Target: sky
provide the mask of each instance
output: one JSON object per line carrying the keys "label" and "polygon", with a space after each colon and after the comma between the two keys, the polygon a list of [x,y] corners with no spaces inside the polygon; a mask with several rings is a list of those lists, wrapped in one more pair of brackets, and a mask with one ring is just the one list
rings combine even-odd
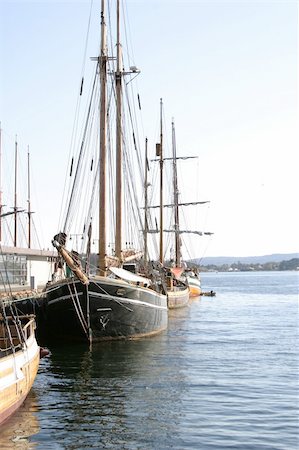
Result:
{"label": "sky", "polygon": [[[216,256],[243,256],[299,252],[298,57],[298,6],[296,1],[207,1],[127,0],[125,8],[129,20],[128,35],[133,49],[131,60],[141,71],[138,82],[143,114],[143,130],[153,148],[158,135],[159,101],[163,97],[165,125],[170,143],[171,118],[175,120],[178,156],[197,156],[196,160],[186,162],[180,169],[182,201],[209,200],[209,207],[200,209],[189,221],[195,220],[195,225],[215,234],[210,238],[193,238],[193,257]],[[87,50],[87,56],[97,56],[99,31],[98,26],[100,1],[12,1],[0,0],[0,117],[2,132],[2,173],[1,188],[7,208],[12,205],[14,141],[17,134],[21,172],[26,178],[26,157],[28,145],[30,150],[32,184],[31,199],[41,247],[48,248],[58,226],[76,103],[81,77],[87,30],[91,9],[90,34]],[[20,183],[20,203],[26,203],[26,194]],[[85,71],[94,66],[87,61]]]}

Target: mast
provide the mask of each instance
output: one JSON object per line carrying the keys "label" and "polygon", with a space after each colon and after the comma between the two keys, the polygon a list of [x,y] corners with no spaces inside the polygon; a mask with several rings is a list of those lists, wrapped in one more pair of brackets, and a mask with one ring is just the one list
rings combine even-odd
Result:
{"label": "mast", "polygon": [[160,161],[160,257],[159,259],[161,264],[165,263],[164,262],[163,249],[163,225],[164,227],[163,220],[163,133],[162,112],[163,106],[162,97],[160,100],[160,134],[159,153]]}
{"label": "mast", "polygon": [[14,213],[14,247],[18,246],[17,245],[17,200],[17,162],[18,150],[17,137],[16,135],[15,144],[15,172],[14,191],[14,209],[13,207]]}
{"label": "mast", "polygon": [[172,120],[172,139],[173,161],[173,189],[174,201],[173,199],[174,205],[174,217],[175,221],[174,225],[175,239],[175,261],[176,267],[180,267],[181,263],[180,244],[179,221],[179,207],[178,198],[179,194],[178,190],[177,167],[176,145],[175,132],[174,120]]}
{"label": "mast", "polygon": [[147,240],[148,230],[148,219],[147,215],[148,211],[148,140],[146,137],[145,142],[145,180],[144,185],[145,189],[144,206],[144,259],[145,265],[147,264],[148,256],[148,244]]}
{"label": "mast", "polygon": [[122,135],[121,131],[122,113],[122,84],[121,61],[120,27],[120,9],[119,0],[117,0],[117,67],[115,75],[116,89],[116,197],[115,201],[116,211],[115,209],[116,217],[115,242],[115,255],[121,262],[122,256],[121,248],[122,246]]}
{"label": "mast", "polygon": [[29,147],[28,145],[27,161],[28,187],[28,248],[31,248],[31,214],[32,216],[31,207],[31,201],[30,182],[30,158]]}
{"label": "mast", "polygon": [[107,96],[106,92],[107,78],[107,55],[106,36],[105,11],[104,12],[105,4],[105,0],[101,0],[101,51],[99,60],[100,70],[100,83],[101,87],[100,98],[100,155],[99,200],[99,274],[106,274],[106,257],[105,259],[106,251],[106,110]]}

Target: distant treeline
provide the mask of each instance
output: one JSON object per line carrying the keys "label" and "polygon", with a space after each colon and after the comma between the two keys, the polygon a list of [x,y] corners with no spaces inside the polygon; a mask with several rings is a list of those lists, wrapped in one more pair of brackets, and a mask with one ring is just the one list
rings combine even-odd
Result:
{"label": "distant treeline", "polygon": [[229,271],[278,271],[295,270],[299,270],[299,258],[295,258],[286,261],[276,262],[269,262],[260,264],[260,263],[249,264],[237,261],[239,262],[230,264],[214,265],[216,264],[202,265],[198,266],[201,272],[214,271],[226,272]]}
{"label": "distant treeline", "polygon": [[[299,258],[293,258],[289,260],[285,260],[278,262],[254,263],[245,263],[240,261],[229,264],[207,264],[209,265],[196,264],[195,261],[189,262],[186,264],[190,267],[197,267],[201,272],[214,271],[226,272],[229,271],[276,271],[295,270],[299,270]],[[92,268],[96,267],[98,263],[98,255],[94,253],[90,255],[90,264]],[[169,261],[168,263],[170,266],[171,264]]]}

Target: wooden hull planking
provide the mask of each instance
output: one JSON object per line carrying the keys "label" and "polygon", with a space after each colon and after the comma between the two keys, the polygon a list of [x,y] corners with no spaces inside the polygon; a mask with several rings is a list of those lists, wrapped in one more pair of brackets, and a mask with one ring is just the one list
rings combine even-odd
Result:
{"label": "wooden hull planking", "polygon": [[184,307],[188,306],[189,302],[189,289],[187,288],[182,288],[184,289],[178,288],[174,288],[174,289],[167,292],[167,296],[168,308],[171,309],[175,309]]}
{"label": "wooden hull planking", "polygon": [[31,388],[35,379],[39,366],[40,350],[35,339],[34,331],[22,347],[11,353],[3,356],[2,353],[0,360],[0,425],[11,416],[20,406],[23,403]]}

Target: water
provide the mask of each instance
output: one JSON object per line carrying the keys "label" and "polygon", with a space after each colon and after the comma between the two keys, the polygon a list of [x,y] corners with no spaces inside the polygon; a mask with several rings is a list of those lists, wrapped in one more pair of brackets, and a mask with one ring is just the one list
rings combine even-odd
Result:
{"label": "water", "polygon": [[216,291],[217,297],[202,297],[192,302],[190,307],[170,313],[168,330],[158,336],[138,341],[105,343],[94,347],[91,354],[85,346],[51,348],[51,357],[42,360],[34,386],[23,406],[0,430],[0,448],[39,449],[181,449],[223,450],[227,449],[248,450],[299,450],[298,431],[298,357],[297,353],[298,317],[298,272],[269,273],[234,273],[202,274],[203,289]]}

